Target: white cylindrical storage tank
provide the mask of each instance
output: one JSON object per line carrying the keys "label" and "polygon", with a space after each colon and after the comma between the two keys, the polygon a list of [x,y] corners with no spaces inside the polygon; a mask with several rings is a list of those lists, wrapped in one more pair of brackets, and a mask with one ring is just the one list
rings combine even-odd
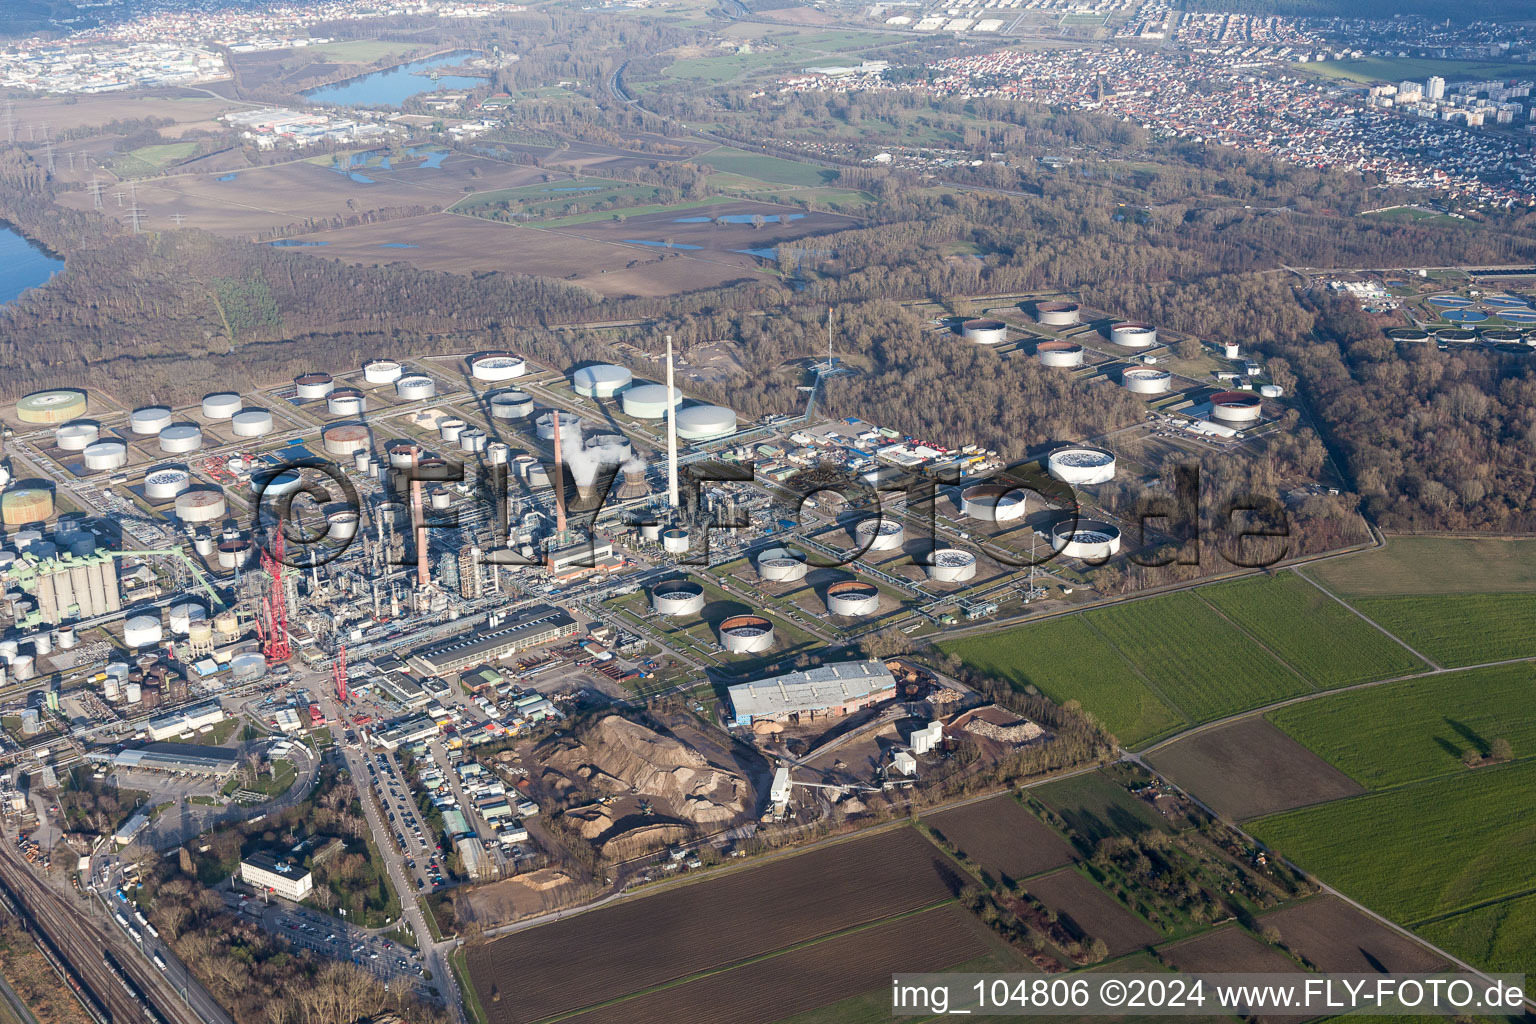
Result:
{"label": "white cylindrical storage tank", "polygon": [[268,468],[251,473],[250,489],[253,496],[260,496],[265,500],[279,498],[296,493],[302,489],[304,484],[303,476],[298,470]]}
{"label": "white cylindrical storage tank", "polygon": [[655,543],[659,542],[662,528],[659,523],[646,523],[641,525],[640,534],[643,540]]}
{"label": "white cylindrical storage tank", "polygon": [[929,578],[936,582],[944,582],[948,583],[969,581],[975,577],[977,569],[977,560],[973,554],[962,549],[952,548],[938,548],[931,553],[925,567],[925,571]]}
{"label": "white cylindrical storage tank", "polygon": [[984,345],[998,345],[1007,341],[1007,327],[1002,321],[988,318],[978,318],[964,321],[961,325],[960,332],[962,337],[974,343]]}
{"label": "white cylindrical storage tank", "polygon": [[327,398],[327,412],[333,415],[353,416],[362,414],[367,408],[366,396],[359,390],[352,388],[336,388],[331,391]]}
{"label": "white cylindrical storage tank", "polygon": [[1151,347],[1156,344],[1158,339],[1156,327],[1149,323],[1132,321],[1113,325],[1110,329],[1109,340],[1122,347],[1136,349]]}
{"label": "white cylindrical storage tank", "polygon": [[525,418],[534,412],[534,403],[531,396],[521,391],[503,391],[490,395],[490,410],[492,418],[500,420],[513,420]]}
{"label": "white cylindrical storage tank", "polygon": [[91,444],[100,439],[100,426],[89,421],[72,421],[61,425],[56,430],[56,443],[58,448],[64,451],[82,451]]}
{"label": "white cylindrical storage tank", "polygon": [[343,541],[349,540],[356,536],[360,520],[358,513],[346,509],[331,512],[327,514],[327,529],[326,538],[330,540]]}
{"label": "white cylindrical storage tank", "polygon": [[679,527],[673,527],[660,531],[660,540],[664,551],[671,553],[684,553],[689,549],[690,535],[687,529]]}
{"label": "white cylindrical storage tank", "polygon": [[711,405],[697,405],[675,412],[676,429],[679,438],[690,440],[709,440],[727,436],[735,432],[737,427],[736,412],[723,407]]}
{"label": "white cylindrical storage tank", "polygon": [[419,445],[406,441],[392,441],[386,447],[388,455],[388,461],[391,468],[398,469],[408,468],[418,463],[422,458],[424,454]]}
{"label": "white cylindrical storage tank", "polygon": [[1259,391],[1260,395],[1265,398],[1276,399],[1284,396],[1284,388],[1275,384],[1266,384],[1260,386]]}
{"label": "white cylindrical storage tank", "polygon": [[1255,423],[1262,417],[1262,397],[1247,391],[1224,391],[1211,395],[1212,419],[1228,424],[1243,425]]}
{"label": "white cylindrical storage tank", "polygon": [[849,580],[833,584],[827,591],[826,603],[829,614],[843,616],[868,616],[877,613],[879,604],[879,590],[873,584],[859,580]]}
{"label": "white cylindrical storage tank", "polygon": [[653,586],[651,593],[653,611],[660,615],[675,616],[696,615],[703,611],[705,603],[705,594],[701,585],[688,580],[673,580],[661,582]]}
{"label": "white cylindrical storage tank", "polygon": [[487,444],[486,449],[490,465],[507,465],[511,448],[505,442],[495,441]]}
{"label": "white cylindrical storage tank", "polygon": [[746,614],[730,617],[721,622],[719,628],[721,644],[727,652],[743,654],[761,653],[771,649],[774,643],[774,630],[770,620],[757,615]]}
{"label": "white cylindrical storage tank", "polygon": [[438,427],[440,438],[447,442],[457,442],[460,436],[465,431],[467,424],[463,419],[450,418],[439,422]]}
{"label": "white cylindrical storage tank", "polygon": [[774,548],[763,551],[757,558],[757,570],[762,579],[769,582],[795,582],[805,578],[808,568],[806,562],[785,548]]}
{"label": "white cylindrical storage tank", "polygon": [[173,499],[191,486],[190,472],[178,467],[170,466],[153,468],[145,475],[144,488],[145,497],[153,501],[163,501]]}
{"label": "white cylindrical storage tank", "polygon": [[221,540],[217,546],[219,567],[225,569],[245,568],[255,547],[249,539],[237,537]]}
{"label": "white cylindrical storage tank", "polygon": [[213,643],[213,626],[210,619],[193,617],[189,622],[188,633],[188,641],[198,647],[206,647]]}
{"label": "white cylindrical storage tank", "polygon": [[[582,436],[583,424],[580,418],[573,413],[564,412],[560,414],[560,430],[563,442],[579,442]],[[554,412],[545,412],[535,419],[536,434],[541,440],[551,441],[554,437]]]}
{"label": "white cylindrical storage tank", "polygon": [[142,703],[142,686],[141,682],[131,681],[124,685],[124,698],[126,703],[132,705],[137,705]]}
{"label": "white cylindrical storage tank", "polygon": [[160,431],[171,424],[173,416],[172,410],[165,406],[146,406],[134,410],[129,416],[129,428],[133,433],[143,436],[157,435]]}
{"label": "white cylindrical storage tank", "polygon": [[92,471],[109,471],[123,467],[127,460],[127,446],[123,441],[116,439],[97,440],[83,450],[83,462],[86,469]]}
{"label": "white cylindrical storage tank", "polygon": [[363,369],[365,383],[377,385],[392,384],[399,380],[403,372],[401,364],[397,361],[386,359],[375,359],[364,364]]}
{"label": "white cylindrical storage tank", "polygon": [[357,472],[366,473],[369,471],[370,456],[367,451],[359,451],[354,453],[353,460],[354,468]]}
{"label": "white cylindrical storage tank", "polygon": [[235,655],[230,662],[231,673],[234,679],[244,681],[249,681],[261,678],[266,674],[267,668],[265,659],[260,652],[251,651]]}
{"label": "white cylindrical storage tank", "polygon": [[1240,345],[1237,343],[1228,342],[1223,344],[1223,353],[1225,358],[1230,359],[1238,359],[1240,356]]}
{"label": "white cylindrical storage tank", "polygon": [[1122,371],[1121,378],[1123,386],[1133,393],[1145,395],[1163,394],[1169,392],[1172,378],[1169,372],[1142,366],[1133,366]]}
{"label": "white cylindrical storage tank", "polygon": [[200,605],[193,602],[180,602],[170,606],[167,615],[170,631],[176,635],[184,635],[188,633],[191,621],[195,618],[206,618],[206,610]]}
{"label": "white cylindrical storage tank", "polygon": [[510,352],[488,352],[477,355],[470,360],[471,373],[474,379],[489,383],[505,381],[519,377],[526,373],[526,362],[522,357]]}
{"label": "white cylindrical storage tank", "polygon": [[429,505],[431,509],[439,511],[448,509],[451,505],[451,496],[448,491],[440,488],[434,488],[429,495]]}
{"label": "white cylindrical storage tank", "polygon": [[630,386],[633,381],[633,375],[627,368],[610,364],[598,364],[576,370],[572,375],[573,388],[577,394],[590,398],[611,398]]}
{"label": "white cylindrical storage tank", "polygon": [[52,653],[53,649],[53,642],[51,634],[45,632],[40,633],[33,637],[33,649],[36,657],[43,657]]}
{"label": "white cylindrical storage tank", "polygon": [[468,428],[460,435],[459,442],[462,451],[470,453],[477,453],[485,451],[488,441],[488,436],[484,431],[477,428]]}
{"label": "white cylindrical storage tank", "polygon": [[1062,368],[1074,368],[1084,365],[1085,351],[1082,345],[1068,340],[1049,340],[1040,342],[1036,348],[1037,357],[1043,366]]}
{"label": "white cylindrical storage tank", "polygon": [[1036,307],[1036,319],[1042,326],[1055,327],[1073,326],[1080,323],[1080,308],[1078,304],[1070,301],[1039,302]]}
{"label": "white cylindrical storage tank", "polygon": [[78,637],[76,629],[72,624],[65,626],[61,626],[57,631],[57,642],[60,649],[67,650],[72,649],[78,645]]}
{"label": "white cylindrical storage tank", "polygon": [[404,401],[416,401],[430,398],[436,396],[436,383],[432,378],[418,374],[414,374],[407,376],[403,376],[394,382],[397,396]]}
{"label": "white cylindrical storage tank", "polygon": [[231,419],[231,430],[236,437],[259,437],[274,431],[274,420],[270,410],[259,408],[248,408],[236,413]]}
{"label": "white cylindrical storage tank", "polygon": [[143,647],[159,643],[164,635],[159,615],[139,614],[130,617],[126,620],[124,628],[124,643],[131,648]]}
{"label": "white cylindrical storage tank", "polygon": [[1019,519],[1024,515],[1027,501],[1027,490],[998,484],[979,484],[962,489],[960,506],[962,514],[969,518],[984,522],[1007,522]]}
{"label": "white cylindrical storage tank", "polygon": [[899,550],[905,541],[905,531],[902,523],[895,520],[874,518],[864,520],[858,523],[853,533],[858,549],[872,552]]}
{"label": "white cylindrical storage tank", "polygon": [[331,374],[323,372],[310,372],[295,378],[295,394],[299,399],[308,400],[315,400],[327,397],[335,387],[334,379]]}
{"label": "white cylindrical storage tank", "polygon": [[538,462],[534,462],[529,464],[525,464],[522,471],[522,477],[529,488],[538,489],[552,486],[551,481],[550,470]]}
{"label": "white cylindrical storage tank", "polygon": [[225,516],[227,508],[224,494],[220,489],[209,487],[205,488],[188,489],[177,496],[175,500],[175,509],[178,519],[186,523],[205,523],[220,520]]}
{"label": "white cylindrical storage tank", "polygon": [[109,674],[102,684],[104,700],[115,702],[121,698],[121,685],[118,678]]}
{"label": "white cylindrical storage tank", "polygon": [[371,437],[369,429],[364,425],[356,423],[339,423],[326,428],[322,432],[322,444],[325,452],[342,458],[353,457],[359,454],[365,454],[371,448]]}
{"label": "white cylindrical storage tank", "polygon": [[[632,418],[650,420],[665,418],[667,407],[667,388],[661,384],[643,384],[628,388],[621,396],[621,407],[623,412]],[[674,389],[672,403],[674,407],[680,404],[682,400],[681,392]]]}
{"label": "white cylindrical storage tank", "polygon": [[1104,561],[1119,551],[1121,542],[1121,531],[1112,524],[1094,520],[1081,519],[1077,521],[1066,520],[1055,525],[1051,532],[1051,542],[1054,550],[1065,556],[1090,561]]}
{"label": "white cylindrical storage tank", "polygon": [[16,681],[25,681],[35,676],[35,658],[29,654],[18,654],[9,660],[7,668],[11,678]]}
{"label": "white cylindrical storage tank", "polygon": [[1107,450],[1091,446],[1067,446],[1052,451],[1047,458],[1046,467],[1048,474],[1055,479],[1071,485],[1095,485],[1114,479],[1116,467],[1115,455]]}
{"label": "white cylindrical storage tank", "polygon": [[228,420],[241,410],[243,402],[239,394],[230,392],[211,393],[202,399],[201,408],[203,416],[210,420]]}
{"label": "white cylindrical storage tank", "polygon": [[203,446],[203,437],[200,429],[196,424],[186,423],[169,425],[160,431],[158,440],[160,451],[170,454],[183,454],[197,450]]}

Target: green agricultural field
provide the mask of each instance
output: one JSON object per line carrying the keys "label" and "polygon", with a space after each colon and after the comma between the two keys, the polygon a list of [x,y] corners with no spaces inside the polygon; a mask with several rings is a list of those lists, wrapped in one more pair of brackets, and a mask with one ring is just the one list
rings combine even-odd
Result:
{"label": "green agricultural field", "polygon": [[938,646],[945,653],[954,653],[974,668],[1020,687],[1031,683],[1058,704],[1075,698],[1125,745],[1134,746],[1182,725],[1184,720],[1150,689],[1113,647],[1082,621],[1082,616],[1071,616]]}
{"label": "green agricultural field", "polygon": [[194,142],[179,142],[144,146],[112,158],[111,164],[114,169],[126,174],[150,174],[157,173],[173,163],[188,158],[197,152],[199,143]]}
{"label": "green agricultural field", "polygon": [[1530,886],[1532,857],[1536,855],[1536,760],[1479,769],[1471,773],[1381,791],[1264,818],[1248,825],[1249,832],[1306,870],[1396,921],[1411,923],[1524,891]]}
{"label": "green agricultural field", "polygon": [[1191,592],[1181,592],[1150,600],[1130,602],[1085,615],[1089,623],[1105,635],[1148,678],[1161,695],[1196,722],[1210,720],[1309,691],[1307,682],[1278,662]]}
{"label": "green agricultural field", "polygon": [[1536,656],[1536,600],[1529,594],[1451,594],[1435,597],[1426,596],[1361,598],[1352,602],[1359,610],[1428,657],[1445,667],[1458,667],[1516,658]]}
{"label": "green agricultural field", "polygon": [[813,166],[763,154],[754,154],[727,147],[720,147],[697,157],[696,162],[710,165],[716,170],[759,180],[763,182],[790,185],[818,186],[834,182],[839,176],[838,171]]}
{"label": "green agricultural field", "polygon": [[1536,592],[1536,540],[1469,539],[1426,537],[1391,537],[1386,547],[1327,561],[1305,570],[1307,574],[1342,597],[1521,592]]}
{"label": "green agricultural field", "polygon": [[[596,207],[639,203],[654,199],[661,190],[657,186],[630,184],[616,184],[590,180],[561,179],[554,181],[476,193],[465,197],[449,208],[453,213],[482,213],[506,205],[507,212],[514,215],[524,213],[532,216],[574,214],[591,211]],[[623,208],[602,212],[605,217],[614,212],[631,212]]]}
{"label": "green agricultural field", "polygon": [[302,48],[300,52],[318,62],[355,63],[368,64],[391,57],[404,55],[411,47],[403,43],[361,39],[357,40],[340,40],[316,46]]}
{"label": "green agricultural field", "polygon": [[1486,757],[1495,738],[1508,740],[1517,759],[1536,754],[1536,717],[1527,713],[1536,687],[1536,669],[1528,665],[1512,665],[1413,679],[1299,703],[1273,711],[1267,716],[1273,724],[1368,788],[1378,789],[1438,776],[1488,770],[1466,768],[1461,758],[1467,750]]}
{"label": "green agricultural field", "polygon": [[1288,572],[1202,588],[1196,593],[1257,638],[1274,653],[1321,688],[1329,688],[1405,674],[1427,667],[1407,650],[1296,574]]}
{"label": "green agricultural field", "polygon": [[1029,794],[1057,813],[1093,847],[1102,839],[1114,835],[1137,835],[1148,830],[1171,831],[1169,823],[1146,804],[1136,798],[1120,783],[1100,770],[1030,788]]}
{"label": "green agricultural field", "polygon": [[1422,81],[1435,74],[1449,81],[1471,78],[1486,78],[1529,77],[1530,65],[1503,61],[1470,61],[1409,58],[1366,57],[1356,60],[1318,62],[1302,66],[1304,70],[1327,78],[1364,84],[1381,83],[1395,84],[1406,79]]}
{"label": "green agricultural field", "polygon": [[1494,972],[1523,973],[1527,977],[1526,994],[1536,998],[1536,894],[1500,902],[1422,925],[1416,930],[1433,943],[1478,967]]}

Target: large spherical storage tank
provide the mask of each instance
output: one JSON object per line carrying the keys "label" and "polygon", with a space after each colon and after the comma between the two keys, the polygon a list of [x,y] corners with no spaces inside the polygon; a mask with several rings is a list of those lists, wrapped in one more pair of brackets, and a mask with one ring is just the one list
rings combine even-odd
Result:
{"label": "large spherical storage tank", "polygon": [[1057,327],[1072,326],[1080,323],[1080,307],[1077,303],[1062,301],[1039,303],[1036,307],[1036,314],[1038,322],[1044,326]]}
{"label": "large spherical storage tank", "polygon": [[977,561],[975,556],[967,551],[955,548],[938,548],[931,553],[925,568],[926,574],[935,582],[964,582],[974,578],[977,570]]}
{"label": "large spherical storage tank", "polygon": [[1168,393],[1171,385],[1171,376],[1170,372],[1143,367],[1131,367],[1122,371],[1121,378],[1123,386],[1134,393],[1148,395]]}
{"label": "large spherical storage tank", "polygon": [[510,352],[487,352],[473,357],[470,361],[471,374],[476,380],[484,382],[500,382],[520,377],[526,373],[526,362],[522,357]]}
{"label": "large spherical storage tank", "polygon": [[806,576],[808,569],[806,562],[785,548],[771,548],[759,553],[756,563],[758,572],[764,581],[775,582],[790,582],[802,580]]}
{"label": "large spherical storage tank", "polygon": [[904,525],[898,521],[875,518],[861,521],[855,526],[854,535],[857,546],[862,550],[873,552],[891,551],[900,549],[905,539]]}
{"label": "large spherical storage tank", "polygon": [[57,389],[34,393],[26,396],[17,403],[16,410],[17,419],[22,423],[56,425],[83,416],[87,409],[87,398],[84,392],[65,389]]}
{"label": "large spherical storage tank", "polygon": [[143,647],[159,643],[164,635],[159,615],[141,614],[132,616],[126,620],[124,628],[124,643],[131,648]]}
{"label": "large spherical storage tank", "polygon": [[769,650],[774,644],[774,631],[771,621],[760,616],[747,614],[730,617],[721,622],[719,628],[721,645],[730,653],[760,653]]}
{"label": "large spherical storage tank", "polygon": [[984,345],[998,345],[1007,341],[1007,327],[1002,321],[985,318],[978,318],[964,321],[961,325],[960,332],[962,337],[974,343]]}
{"label": "large spherical storage tank", "polygon": [[24,526],[30,523],[44,521],[54,514],[54,501],[51,491],[38,487],[17,487],[0,494],[0,520],[7,526]]}
{"label": "large spherical storage tank", "polygon": [[[572,413],[562,413],[559,418],[562,441],[578,442],[581,438],[583,429],[581,418]],[[538,417],[535,422],[537,436],[543,440],[550,441],[554,440],[554,412],[546,412]]]}
{"label": "large spherical storage tank", "polygon": [[351,456],[359,452],[367,451],[370,447],[370,432],[365,425],[354,423],[340,423],[326,428],[322,433],[322,442],[324,450],[329,454],[345,457]]}
{"label": "large spherical storage tank", "polygon": [[833,584],[827,591],[826,600],[827,609],[830,614],[844,616],[867,616],[877,613],[879,604],[879,590],[872,584],[858,580],[849,580]]}
{"label": "large spherical storage tank", "polygon": [[1063,368],[1073,368],[1083,366],[1085,353],[1083,346],[1075,342],[1063,340],[1052,340],[1039,343],[1036,350],[1040,363],[1044,366]]}
{"label": "large spherical storage tank", "polygon": [[403,376],[394,382],[397,396],[403,400],[412,401],[430,398],[436,396],[436,384],[430,377],[415,374],[408,376]]}
{"label": "large spherical storage tank", "polygon": [[64,451],[82,451],[100,438],[100,426],[90,421],[73,421],[58,426],[55,435],[57,447]]}
{"label": "large spherical storage tank", "polygon": [[200,428],[194,424],[171,424],[160,431],[158,441],[160,451],[171,454],[181,454],[197,450],[203,446],[203,436]]}
{"label": "large spherical storage tank", "polygon": [[364,379],[368,384],[380,385],[393,383],[399,380],[403,371],[401,364],[397,361],[386,359],[376,359],[365,363],[363,367]]}
{"label": "large spherical storage tank", "polygon": [[1157,329],[1153,324],[1142,322],[1126,322],[1113,325],[1110,329],[1109,340],[1122,347],[1136,349],[1151,347],[1157,343]]}
{"label": "large spherical storage tank", "polygon": [[250,408],[235,414],[231,419],[231,432],[238,437],[259,437],[274,431],[274,420],[272,414],[268,409]]}
{"label": "large spherical storage tank", "polygon": [[[651,420],[664,418],[668,406],[667,397],[667,388],[661,384],[644,384],[629,388],[622,395],[621,406],[624,413],[632,418]],[[680,404],[682,399],[681,393],[674,389],[672,403],[674,407]]]}
{"label": "large spherical storage tank", "polygon": [[154,501],[163,501],[173,499],[191,486],[191,477],[187,470],[172,466],[152,468],[146,475],[144,482],[144,492],[146,497]]}
{"label": "large spherical storage tank", "polygon": [[1052,528],[1051,539],[1053,549],[1067,557],[1091,561],[1105,560],[1119,551],[1121,542],[1121,531],[1112,524],[1094,520],[1080,519],[1074,524],[1071,520],[1063,521]]}
{"label": "large spherical storage tank", "polygon": [[961,493],[961,512],[970,519],[986,522],[1006,522],[1018,519],[1024,515],[1027,495],[1023,489],[995,484],[980,484],[965,488]]}
{"label": "large spherical storage tank", "polygon": [[327,411],[333,415],[359,415],[367,410],[366,397],[363,392],[353,388],[336,388],[327,397]]}
{"label": "large spherical storage tank", "polygon": [[687,529],[679,527],[674,527],[661,531],[659,538],[662,544],[663,550],[669,553],[683,553],[688,550],[690,542],[690,535]]}
{"label": "large spherical storage tank", "polygon": [[229,420],[243,408],[243,400],[239,394],[230,392],[208,394],[202,399],[201,408],[204,417],[211,420]]}
{"label": "large spherical storage tank", "polygon": [[93,472],[109,471],[123,467],[127,460],[127,446],[123,441],[116,439],[99,440],[86,447],[83,453],[83,462],[86,469]]}
{"label": "large spherical storage tank", "polygon": [[224,517],[227,509],[225,497],[221,490],[209,487],[186,490],[176,497],[175,506],[177,517],[184,523],[204,523],[216,521]]}
{"label": "large spherical storage tank", "polygon": [[1262,411],[1262,398],[1250,392],[1240,391],[1222,391],[1211,396],[1212,418],[1228,424],[1248,424],[1256,422],[1260,419]]}
{"label": "large spherical storage tank", "polygon": [[1114,478],[1116,466],[1115,456],[1105,449],[1089,446],[1067,446],[1053,451],[1048,455],[1046,467],[1048,474],[1055,479],[1071,485],[1092,485],[1104,483]]}
{"label": "large spherical storage tank", "polygon": [[534,410],[534,399],[523,391],[504,391],[490,395],[490,411],[493,418],[504,421],[521,419],[531,415]]}
{"label": "large spherical storage tank", "polygon": [[148,406],[135,409],[129,416],[129,428],[133,433],[143,436],[157,435],[160,431],[171,424],[174,414],[168,406]]}
{"label": "large spherical storage tank", "polygon": [[573,387],[577,394],[590,398],[611,398],[630,386],[633,381],[633,375],[627,368],[610,364],[600,364],[579,369],[572,374]]}
{"label": "large spherical storage tank", "polygon": [[730,435],[736,431],[737,421],[735,412],[724,407],[709,405],[697,405],[675,412],[677,434],[681,438],[691,440],[708,440]]}
{"label": "large spherical storage tank", "polygon": [[651,594],[653,610],[658,614],[673,616],[694,615],[703,611],[705,600],[704,590],[699,584],[686,580],[673,580],[659,583],[653,586]]}
{"label": "large spherical storage tank", "polygon": [[323,372],[311,372],[295,378],[295,389],[296,397],[306,400],[313,400],[327,397],[335,387],[334,379],[331,374]]}

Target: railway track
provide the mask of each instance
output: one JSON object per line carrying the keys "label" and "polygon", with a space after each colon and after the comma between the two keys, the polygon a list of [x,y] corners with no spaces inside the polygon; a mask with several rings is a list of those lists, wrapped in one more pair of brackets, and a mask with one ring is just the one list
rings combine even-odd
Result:
{"label": "railway track", "polygon": [[34,876],[18,856],[10,842],[0,843],[0,891],[17,909],[23,921],[40,939],[62,973],[96,1018],[106,1024],[203,1024],[199,1018],[136,953],[124,951],[80,909],[69,905],[68,900]]}

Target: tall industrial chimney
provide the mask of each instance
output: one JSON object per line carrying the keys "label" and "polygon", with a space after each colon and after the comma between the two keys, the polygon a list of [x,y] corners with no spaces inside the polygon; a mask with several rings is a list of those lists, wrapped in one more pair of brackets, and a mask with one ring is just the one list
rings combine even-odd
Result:
{"label": "tall industrial chimney", "polygon": [[555,460],[554,488],[557,513],[557,534],[563,541],[566,531],[566,516],[564,499],[562,445],[562,437],[558,410],[552,410],[553,424],[553,437]]}
{"label": "tall industrial chimney", "polygon": [[422,482],[419,476],[420,450],[416,449],[412,454],[413,479],[411,483],[412,513],[414,518],[418,568],[418,586],[426,587],[429,582],[427,531],[422,501]]}
{"label": "tall industrial chimney", "polygon": [[679,505],[679,487],[676,418],[676,407],[677,403],[674,378],[672,338],[669,334],[666,338],[667,353],[666,376],[667,395],[666,406],[668,430],[668,498],[670,507],[676,509]]}

